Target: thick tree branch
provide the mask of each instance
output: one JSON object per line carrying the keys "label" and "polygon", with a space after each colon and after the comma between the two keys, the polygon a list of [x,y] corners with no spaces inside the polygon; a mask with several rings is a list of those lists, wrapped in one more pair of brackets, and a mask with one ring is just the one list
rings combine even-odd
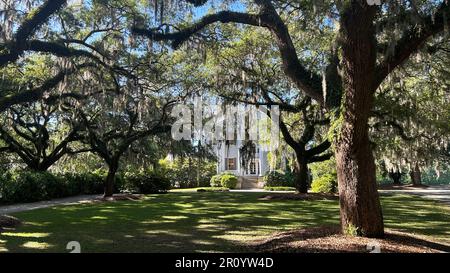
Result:
{"label": "thick tree branch", "polygon": [[430,38],[444,31],[445,26],[450,24],[450,4],[447,0],[443,2],[434,15],[430,15],[422,20],[422,23],[413,27],[405,32],[396,44],[393,55],[387,57],[377,68],[377,72],[374,90],[378,88],[387,76],[396,68],[404,63],[410,56],[418,51],[426,42]]}
{"label": "thick tree branch", "polygon": [[307,156],[311,158],[322,153],[326,151],[331,147],[331,144],[327,139],[320,144],[306,151]]}
{"label": "thick tree branch", "polygon": [[92,66],[92,64],[83,64],[74,69],[59,72],[58,74],[51,78],[45,81],[41,86],[34,89],[25,91],[15,94],[10,95],[8,96],[0,97],[0,113],[4,111],[13,105],[31,102],[37,101],[37,100],[41,99],[45,92],[50,90],[54,88],[63,81],[66,76],[70,75],[75,72],[82,68]]}
{"label": "thick tree branch", "polygon": [[6,44],[7,52],[3,54],[0,54],[0,68],[10,62],[16,61],[24,51],[24,47],[26,42],[34,33],[38,28],[48,20],[50,16],[59,10],[66,2],[66,0],[47,0],[44,4],[39,7],[36,11],[30,13],[24,21],[19,27],[16,32],[14,36],[14,41]]}
{"label": "thick tree branch", "polygon": [[297,55],[297,53],[287,27],[274,8],[270,1],[258,0],[254,0],[261,8],[260,14],[253,14],[229,11],[223,11],[205,16],[197,22],[188,27],[172,33],[162,33],[154,29],[145,29],[141,27],[133,27],[132,32],[137,35],[143,36],[156,41],[172,41],[172,47],[177,48],[195,34],[212,24],[220,22],[223,23],[237,23],[265,28],[269,29],[274,36],[280,52],[283,64],[283,68],[287,76],[306,94],[321,104],[324,104],[322,92],[322,80],[320,76],[307,70],[301,63]]}
{"label": "thick tree branch", "polygon": [[327,153],[327,154],[316,156],[314,156],[308,159],[308,163],[321,162],[328,160],[332,157],[333,157],[333,154],[331,153]]}

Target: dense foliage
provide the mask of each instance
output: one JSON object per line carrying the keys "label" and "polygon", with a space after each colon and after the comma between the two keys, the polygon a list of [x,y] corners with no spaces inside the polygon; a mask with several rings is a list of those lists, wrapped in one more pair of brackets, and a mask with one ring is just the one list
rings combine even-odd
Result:
{"label": "dense foliage", "polygon": [[162,168],[165,173],[170,180],[172,187],[179,188],[184,188],[205,187],[209,185],[211,179],[216,173],[216,164],[215,162],[200,158],[177,158],[172,161],[164,161],[160,162]]}
{"label": "dense foliage", "polygon": [[140,172],[129,172],[125,173],[124,177],[124,181],[125,185],[124,186],[127,191],[134,193],[148,194],[159,193],[164,193],[168,191],[171,186],[169,178],[165,177],[164,174],[158,172],[152,171],[142,171]]}
{"label": "dense foliage", "polygon": [[85,194],[99,194],[103,193],[104,176],[96,173],[76,174],[57,175],[47,172],[21,171],[11,171],[5,173],[0,176],[0,202],[4,203],[27,202],[32,202]]}
{"label": "dense foliage", "polygon": [[337,191],[337,181],[336,177],[330,174],[327,174],[313,180],[311,186],[311,190],[312,192],[321,193],[336,193]]}
{"label": "dense foliage", "polygon": [[236,187],[238,183],[238,179],[236,175],[232,173],[228,172],[225,172],[218,174],[211,177],[210,182],[210,186],[214,188],[215,187],[220,187],[232,189],[236,188]]}
{"label": "dense foliage", "polygon": [[336,163],[334,159],[330,159],[330,160],[322,162],[311,164],[311,171],[313,178],[311,185],[311,192],[330,193],[336,193],[338,188],[337,178]]}
{"label": "dense foliage", "polygon": [[267,173],[263,178],[266,186],[269,187],[293,187],[294,185],[293,175],[292,173],[287,171],[283,172],[278,170],[274,170]]}
{"label": "dense foliage", "polygon": [[225,188],[234,189],[236,188],[238,181],[238,177],[237,179],[236,175],[230,174],[226,174],[221,177],[221,186]]}

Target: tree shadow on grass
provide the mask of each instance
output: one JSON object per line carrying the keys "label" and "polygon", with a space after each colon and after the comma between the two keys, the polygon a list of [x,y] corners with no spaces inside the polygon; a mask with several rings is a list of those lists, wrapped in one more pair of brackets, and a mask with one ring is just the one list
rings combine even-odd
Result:
{"label": "tree shadow on grass", "polygon": [[[273,233],[314,226],[335,225],[339,224],[339,211],[338,202],[334,200],[316,200],[312,201],[298,200],[260,200],[261,193],[173,193],[165,195],[150,195],[145,200],[112,202],[56,207],[19,213],[15,215],[26,222],[22,227],[12,231],[7,235],[0,235],[0,250],[15,252],[68,252],[65,245],[70,241],[79,241],[83,252],[241,252],[250,251],[245,246],[249,241],[269,236]],[[430,208],[419,200],[413,201],[421,203],[408,208],[404,203],[405,199],[389,197],[382,200],[389,208],[386,214],[387,224],[397,226],[401,220],[407,229],[415,229],[410,224],[420,220],[415,214],[416,206]],[[445,218],[437,212],[423,211],[435,218],[436,233],[441,236],[450,230],[443,227]],[[40,237],[31,237],[35,233],[47,235]],[[400,210],[402,217],[397,218]]]}

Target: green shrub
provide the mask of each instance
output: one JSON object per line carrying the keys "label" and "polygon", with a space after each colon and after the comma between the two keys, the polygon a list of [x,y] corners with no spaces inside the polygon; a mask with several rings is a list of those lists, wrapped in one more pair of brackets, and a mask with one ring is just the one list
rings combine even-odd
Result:
{"label": "green shrub", "polygon": [[293,187],[294,185],[294,177],[292,173],[290,172],[286,172],[286,173],[281,171],[275,170],[276,171],[271,171],[266,174],[263,179],[264,179],[265,185],[269,187]]}
{"label": "green shrub", "polygon": [[222,187],[222,181],[221,183],[222,178],[224,175],[228,175],[235,176],[234,174],[228,171],[226,171],[219,174],[215,175],[211,177],[209,186],[212,187]]}
{"label": "green shrub", "polygon": [[326,161],[309,164],[309,167],[311,171],[314,180],[315,179],[321,177],[328,174],[333,175],[337,180],[337,175],[335,158],[333,156],[332,158]]}
{"label": "green shrub", "polygon": [[[55,174],[47,172],[40,172],[16,170],[3,173],[0,177],[0,202],[5,203],[32,202],[46,200],[83,194],[102,194],[104,191],[104,183],[106,174],[102,169],[91,173],[77,173]],[[115,192],[122,191],[124,182],[123,177],[117,174],[115,184]]]}
{"label": "green shrub", "polygon": [[104,185],[105,177],[100,174],[96,172],[94,173],[68,173],[64,175],[67,182],[68,187],[72,193],[72,195],[83,194],[99,194],[103,193],[104,189]]}
{"label": "green shrub", "polygon": [[32,202],[44,200],[48,200],[54,198],[64,197],[68,194],[62,179],[50,173],[46,172],[20,171],[18,172],[8,172],[2,175],[2,179],[0,179],[1,186],[0,187],[1,202],[5,203],[24,202]]}
{"label": "green shrub", "polygon": [[223,174],[221,178],[221,186],[227,188],[231,189],[235,189],[237,185],[238,181],[238,179],[235,175],[231,174]]}
{"label": "green shrub", "polygon": [[220,174],[216,175],[215,175],[211,177],[210,182],[210,186],[213,187],[221,187],[221,181],[222,175]]}
{"label": "green shrub", "polygon": [[170,188],[171,184],[169,179],[161,173],[152,171],[144,171],[140,172],[129,172],[125,173],[124,179],[125,187],[128,191],[138,193],[147,194],[158,193],[162,193],[167,192]]}
{"label": "green shrub", "polygon": [[312,192],[321,193],[336,193],[337,189],[337,181],[335,177],[331,174],[326,174],[312,181],[311,190]]}

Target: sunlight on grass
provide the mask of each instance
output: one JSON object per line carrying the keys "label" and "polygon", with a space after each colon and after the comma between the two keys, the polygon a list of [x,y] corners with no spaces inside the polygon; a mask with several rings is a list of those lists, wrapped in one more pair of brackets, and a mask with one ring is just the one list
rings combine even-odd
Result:
{"label": "sunlight on grass", "polygon": [[165,224],[176,223],[176,221],[174,220],[163,220],[157,219],[153,220],[153,219],[151,220],[147,220],[140,222],[143,224]]}
{"label": "sunlight on grass", "polygon": [[149,230],[145,232],[148,234],[150,234],[155,235],[153,234],[161,235],[165,234],[165,235],[181,237],[188,237],[192,235],[189,235],[191,234],[178,232],[174,230]]}
{"label": "sunlight on grass", "polygon": [[49,233],[25,233],[27,232],[22,233],[6,232],[0,234],[3,236],[21,237],[32,238],[42,238],[47,237],[51,234]]}
{"label": "sunlight on grass", "polygon": [[201,224],[196,226],[197,229],[212,230],[223,230],[227,229],[227,227],[223,225],[211,224]]}
{"label": "sunlight on grass", "polygon": [[[239,246],[251,240],[262,239],[276,232],[282,232],[299,228],[339,224],[339,201],[329,200],[300,201],[290,200],[261,200],[261,193],[199,193],[195,192],[158,195],[149,195],[140,201],[126,201],[65,206],[23,212],[14,214],[25,223],[15,230],[0,235],[0,250],[14,252],[66,252],[65,246],[67,242],[76,240],[82,243],[84,252],[224,252],[241,251]],[[386,228],[429,236],[436,240],[448,240],[450,232],[450,209],[432,201],[417,197],[393,195],[381,197]],[[45,242],[30,242],[33,238],[45,238]],[[23,245],[28,244],[28,248]]]}
{"label": "sunlight on grass", "polygon": [[110,239],[109,240],[107,239],[99,239],[94,241],[98,242],[96,243],[103,244],[110,244],[114,243],[114,241]]}
{"label": "sunlight on grass", "polygon": [[0,240],[0,253],[5,252],[9,252],[9,251],[5,246],[4,244],[7,242],[3,240]]}
{"label": "sunlight on grass", "polygon": [[175,216],[162,216],[163,219],[176,220],[182,219],[186,219],[189,217],[185,216],[173,215]]}
{"label": "sunlight on grass", "polygon": [[38,250],[46,249],[52,247],[52,245],[44,242],[38,242],[30,241],[23,244],[22,247],[32,249],[40,249]]}
{"label": "sunlight on grass", "polygon": [[247,241],[258,240],[266,238],[269,234],[265,234],[255,235],[248,232],[231,232],[226,234],[218,236],[214,236],[214,238],[226,240],[235,243],[242,243]]}
{"label": "sunlight on grass", "polygon": [[27,222],[24,224],[38,227],[40,227],[46,226],[52,223],[50,222]]}
{"label": "sunlight on grass", "polygon": [[212,241],[202,240],[192,240],[191,242],[195,244],[202,245],[213,245],[216,243]]}
{"label": "sunlight on grass", "polygon": [[109,217],[101,216],[94,216],[89,219],[96,220],[107,220],[108,218]]}

